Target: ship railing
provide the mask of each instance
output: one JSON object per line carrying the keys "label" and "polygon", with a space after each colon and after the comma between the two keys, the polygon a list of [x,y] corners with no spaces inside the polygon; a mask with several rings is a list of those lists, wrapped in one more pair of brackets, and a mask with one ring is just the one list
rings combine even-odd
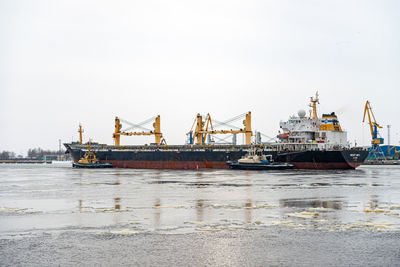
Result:
{"label": "ship railing", "polygon": [[[274,143],[265,143],[257,145],[171,145],[167,146],[147,145],[137,145],[117,146],[102,144],[96,144],[91,146],[91,150],[95,151],[146,151],[150,152],[154,151],[176,151],[180,152],[189,151],[223,151],[227,152],[232,151],[249,151],[254,149],[266,151],[281,152],[290,152],[295,151],[297,152],[314,150],[317,151],[322,150],[326,151],[335,150],[343,150],[354,149],[356,148],[344,147],[333,147],[327,144],[311,143]],[[79,149],[83,151],[87,151],[87,145],[76,143],[66,143],[65,146],[68,150],[75,149]]]}
{"label": "ship railing", "polygon": [[[132,145],[122,146],[104,145],[100,144],[98,145],[92,145],[91,149],[95,151],[109,151],[107,150],[119,151],[117,150],[123,151],[127,150],[134,151],[165,151],[163,150],[172,151],[202,151],[206,150],[219,151],[237,151],[248,150],[256,148],[264,150],[273,150],[274,146],[261,144],[259,145],[167,145],[163,145],[159,146],[155,145]],[[67,144],[68,148],[75,149],[87,150],[87,146],[82,144]]]}
{"label": "ship railing", "polygon": [[321,149],[319,145],[316,143],[277,143],[273,145],[276,151],[280,152],[283,151],[304,151],[315,150],[319,150]]}
{"label": "ship railing", "polygon": [[[346,147],[334,147],[326,144],[312,143],[263,143],[265,144],[253,145],[170,145],[166,146],[148,145],[137,145],[117,146],[100,144],[92,145],[91,149],[95,151],[128,151],[176,151],[246,151],[254,149],[258,149],[266,151],[275,151],[279,152],[284,151],[298,151],[321,150],[331,150],[346,149]],[[80,149],[84,151],[87,150],[87,145],[81,144],[67,144],[68,147],[72,149]]]}

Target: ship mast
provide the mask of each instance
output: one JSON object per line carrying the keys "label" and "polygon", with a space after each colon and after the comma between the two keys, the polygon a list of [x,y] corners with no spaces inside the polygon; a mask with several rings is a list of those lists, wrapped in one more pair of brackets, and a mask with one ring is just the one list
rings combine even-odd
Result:
{"label": "ship mast", "polygon": [[318,90],[315,95],[315,98],[311,97],[310,98],[310,102],[309,107],[313,108],[312,109],[312,116],[309,116],[313,119],[317,119],[316,120],[318,119],[317,110],[317,104],[319,104],[319,99]]}
{"label": "ship mast", "polygon": [[79,143],[82,144],[83,142],[83,136],[82,138],[83,129],[81,124],[79,124],[78,132],[79,134]]}

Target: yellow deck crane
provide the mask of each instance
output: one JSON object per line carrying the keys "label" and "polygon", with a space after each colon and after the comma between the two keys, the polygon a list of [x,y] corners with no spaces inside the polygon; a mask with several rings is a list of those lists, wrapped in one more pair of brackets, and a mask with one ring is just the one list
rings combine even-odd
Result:
{"label": "yellow deck crane", "polygon": [[[205,121],[203,121],[203,116],[198,113],[194,122],[188,134],[190,139],[189,143],[193,145],[193,140],[196,140],[196,144],[200,145],[204,144],[204,143],[206,139],[207,133],[203,134],[205,130],[207,132],[210,126],[212,130],[212,123],[210,114],[208,113],[206,117]],[[194,133],[193,131],[193,127],[195,126]],[[203,127],[206,126],[205,128]]]}
{"label": "yellow deck crane", "polygon": [[[251,142],[251,137],[253,134],[251,128],[251,112],[247,112],[249,113],[239,115],[230,120],[226,122],[221,122],[218,124],[224,125],[228,125],[227,123],[231,121],[235,120],[241,117],[245,116],[245,119],[243,121],[244,127],[243,129],[233,130],[232,129],[228,130],[214,130],[212,120],[210,115],[208,113],[204,122],[201,114],[197,114],[196,118],[193,124],[191,130],[186,134],[189,135],[189,143],[192,144],[194,143],[198,145],[204,145],[207,135],[212,134],[232,134],[245,133],[245,143],[250,146]],[[194,125],[195,128],[193,132]]]}
{"label": "yellow deck crane", "polygon": [[379,134],[378,129],[383,127],[377,123],[373,112],[369,101],[366,101],[365,108],[364,106],[364,111],[363,122],[365,122],[366,114],[368,117],[368,123],[370,128],[371,138],[372,138],[371,142],[372,146],[370,150],[368,158],[372,159],[380,159],[385,158],[384,154],[380,146],[379,145],[384,143],[384,139],[379,136]]}
{"label": "yellow deck crane", "polygon": [[[156,116],[149,119],[148,119],[138,124],[134,124],[128,121],[118,118],[120,117],[115,117],[115,130],[113,134],[114,142],[115,146],[120,146],[120,139],[121,135],[129,136],[138,135],[136,136],[145,135],[154,135],[155,137],[155,143],[158,145],[165,144],[165,140],[162,135],[161,130],[160,115]],[[142,126],[144,125],[154,120],[153,126],[154,130],[150,130]],[[131,126],[123,131],[121,122],[123,122],[129,125]],[[144,131],[140,132],[127,132],[128,130],[135,129],[141,129]]]}

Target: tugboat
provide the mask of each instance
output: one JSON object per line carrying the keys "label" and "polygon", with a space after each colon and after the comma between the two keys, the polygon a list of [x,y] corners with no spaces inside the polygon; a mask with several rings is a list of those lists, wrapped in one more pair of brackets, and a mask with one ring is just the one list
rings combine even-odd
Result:
{"label": "tugboat", "polygon": [[260,151],[254,150],[250,150],[247,154],[240,159],[234,162],[230,161],[226,162],[231,169],[250,170],[278,170],[293,169],[294,165],[287,163],[275,163],[272,159],[272,155],[265,155]]}
{"label": "tugboat", "polygon": [[80,168],[112,168],[112,163],[101,163],[97,158],[94,152],[91,151],[90,146],[89,144],[88,147],[88,152],[84,155],[83,159],[82,157],[79,161],[73,163],[73,167]]}

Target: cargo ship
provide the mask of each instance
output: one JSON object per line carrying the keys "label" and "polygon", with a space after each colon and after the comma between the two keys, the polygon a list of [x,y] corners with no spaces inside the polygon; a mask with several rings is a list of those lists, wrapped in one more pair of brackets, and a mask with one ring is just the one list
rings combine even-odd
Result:
{"label": "cargo ship", "polygon": [[[362,148],[351,147],[347,141],[347,133],[342,129],[335,113],[324,114],[319,119],[317,113],[318,93],[315,98],[311,98],[310,106],[312,109],[308,117],[303,109],[298,112],[298,116],[291,116],[288,121],[280,122],[280,133],[274,142],[261,143],[260,136],[256,134],[255,142],[251,144],[251,113],[246,114],[244,122],[244,129],[227,131],[209,130],[208,125],[212,125],[209,114],[205,122],[198,113],[196,120],[196,130],[188,133],[190,141],[187,145],[169,145],[163,144],[160,128],[160,117],[157,116],[154,125],[154,131],[133,133],[128,133],[121,130],[122,126],[118,117],[115,119],[114,145],[98,144],[92,142],[91,146],[100,162],[109,163],[115,168],[162,169],[229,169],[227,161],[236,161],[253,149],[261,150],[265,155],[270,155],[275,162],[284,162],[292,164],[297,169],[355,169],[363,163],[368,155],[368,151]],[[244,133],[246,137],[246,145],[227,144],[218,145],[208,140],[212,134],[228,133]],[[124,146],[120,144],[120,135],[151,135],[155,135],[156,143],[139,146],[128,145]],[[66,153],[70,153],[76,162],[87,153],[87,145],[82,143],[82,134],[80,126],[80,142],[64,143],[67,150]],[[197,143],[193,142],[197,137]],[[205,130],[203,125],[207,125]]]}

